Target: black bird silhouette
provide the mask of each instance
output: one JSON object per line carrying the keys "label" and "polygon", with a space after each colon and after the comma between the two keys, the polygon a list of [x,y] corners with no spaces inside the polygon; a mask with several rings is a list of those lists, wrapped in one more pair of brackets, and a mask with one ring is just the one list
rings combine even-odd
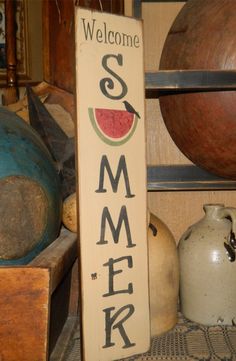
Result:
{"label": "black bird silhouette", "polygon": [[139,114],[128,101],[123,101],[124,104],[127,111],[134,114],[140,119],[140,115]]}

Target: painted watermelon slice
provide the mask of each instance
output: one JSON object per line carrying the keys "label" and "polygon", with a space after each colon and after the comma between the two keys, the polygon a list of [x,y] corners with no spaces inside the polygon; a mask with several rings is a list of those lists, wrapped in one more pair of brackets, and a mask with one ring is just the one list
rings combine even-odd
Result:
{"label": "painted watermelon slice", "polygon": [[116,146],[121,145],[127,142],[131,138],[134,133],[137,126],[138,120],[137,116],[134,114],[124,110],[120,110],[99,108],[89,108],[88,111],[90,120],[95,131],[100,138],[106,143],[110,145]]}

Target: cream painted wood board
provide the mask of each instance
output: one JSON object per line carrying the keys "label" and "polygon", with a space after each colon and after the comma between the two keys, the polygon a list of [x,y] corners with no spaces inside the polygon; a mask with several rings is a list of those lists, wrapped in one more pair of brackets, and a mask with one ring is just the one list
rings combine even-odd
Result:
{"label": "cream painted wood board", "polygon": [[[118,359],[147,351],[150,343],[150,331],[148,285],[147,236],[146,152],[144,110],[144,79],[142,23],[135,19],[77,8],[76,13],[76,81],[77,106],[78,166],[80,247],[82,302],[83,355],[85,361],[105,361]],[[128,101],[129,105],[125,105],[122,101]]]}

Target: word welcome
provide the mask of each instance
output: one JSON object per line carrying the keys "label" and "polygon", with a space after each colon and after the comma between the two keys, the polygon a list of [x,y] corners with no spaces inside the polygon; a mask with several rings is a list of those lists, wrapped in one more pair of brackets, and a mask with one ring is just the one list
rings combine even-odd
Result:
{"label": "word welcome", "polygon": [[133,35],[132,35],[124,33],[118,31],[108,30],[106,22],[103,22],[103,26],[100,28],[98,28],[96,23],[96,19],[92,19],[92,22],[87,21],[85,18],[82,18],[83,27],[84,35],[86,40],[95,40],[99,43],[109,44],[114,45],[118,45],[126,47],[140,48],[140,40],[137,34]]}

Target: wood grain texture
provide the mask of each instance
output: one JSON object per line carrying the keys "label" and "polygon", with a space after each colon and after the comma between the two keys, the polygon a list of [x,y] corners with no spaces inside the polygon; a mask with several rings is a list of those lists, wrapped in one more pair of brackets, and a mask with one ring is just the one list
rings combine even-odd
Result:
{"label": "wood grain texture", "polygon": [[147,99],[146,102],[146,116],[147,138],[147,161],[149,165],[172,164],[192,164],[180,151],[176,146],[169,134],[166,128],[160,111],[159,102],[157,99]]}
{"label": "wood grain texture", "polygon": [[[159,63],[164,42],[170,27],[176,16],[185,3],[186,2],[167,3],[163,2],[153,3],[142,3],[142,17],[144,21],[144,44],[145,66],[145,71],[157,71],[159,67]],[[159,100],[157,99],[148,99],[146,102],[146,116],[147,138],[147,161],[149,165],[164,164],[187,164],[191,163],[178,149],[171,138],[166,128],[160,111]]]}
{"label": "wood grain texture", "polygon": [[145,71],[157,71],[159,67],[159,63],[163,46],[168,32],[170,27],[176,16],[185,3],[186,2],[180,2],[166,3],[164,0],[163,2],[153,3],[142,3],[142,17],[144,20],[144,43],[145,65]]}
{"label": "wood grain texture", "polygon": [[71,116],[73,121],[75,122],[75,102],[74,95],[71,93],[46,82],[41,82],[41,83],[34,87],[33,88],[34,92],[39,96],[46,96],[46,103],[49,104],[58,104],[66,110]]}
{"label": "wood grain texture", "polygon": [[[202,204],[206,203],[223,203],[227,206],[232,206],[236,207],[236,197],[234,191],[180,191],[176,192],[164,191],[159,192],[148,192],[148,203],[149,209],[166,223],[172,232],[177,243],[184,231],[203,216]],[[163,1],[158,3],[142,3],[142,13],[144,21],[145,51],[145,71],[157,71],[164,42],[168,31],[173,21],[185,2],[168,3]],[[169,134],[166,128],[160,110],[158,99],[148,99],[146,102],[146,117],[147,139],[147,160],[149,165],[155,165],[166,164],[170,165],[177,164],[192,164],[180,151],[175,144]]]}
{"label": "wood grain texture", "polygon": [[69,310],[69,316],[73,317],[77,317],[78,315],[80,302],[79,285],[79,280],[78,273],[79,275],[78,264],[78,259],[77,259],[74,264],[71,271],[71,287],[70,291]]}
{"label": "wood grain texture", "polygon": [[49,29],[50,31],[49,24],[49,1],[45,0],[42,0],[42,11],[43,17],[42,15],[43,23],[42,29],[43,45],[43,68],[44,80],[50,82],[51,78],[50,69],[50,36]]}
{"label": "wood grain texture", "polygon": [[[50,356],[50,361],[65,361],[67,356],[68,356],[68,345],[69,347],[71,340],[73,343],[73,337],[74,339],[76,333],[80,334],[79,333],[78,331],[79,327],[79,319],[76,317],[71,316],[73,317],[68,317],[68,318],[58,339],[58,341],[53,351]],[[79,356],[78,361],[81,360]]]}
{"label": "wood grain texture", "polygon": [[68,316],[69,310],[70,295],[71,283],[71,268],[65,275],[59,285],[55,290],[51,296],[50,311],[49,339],[49,355],[52,352],[60,335],[65,324]]}
{"label": "wood grain texture", "polygon": [[[236,91],[226,91],[208,92],[203,91],[195,93],[184,93],[176,95],[160,96],[160,104],[163,118],[170,134],[181,151],[193,162],[216,175],[236,180],[236,155],[235,142],[236,126],[235,122],[236,112],[235,104],[236,96]],[[187,2],[175,20],[166,39],[161,58],[160,65],[160,70],[177,70],[181,69],[190,71],[196,69],[208,71],[208,69],[227,72],[236,68],[236,61],[235,49],[236,43],[235,39],[236,25],[234,14],[236,7],[236,3],[231,1],[215,0],[209,2],[200,0]]]}
{"label": "wood grain texture", "polygon": [[76,288],[75,293],[78,301],[78,270],[72,266],[77,258],[76,235],[65,230],[61,231],[60,237],[51,244],[52,247],[47,248],[26,267],[17,267],[13,268],[5,267],[0,268],[0,361],[46,361],[54,347],[71,309],[71,314],[76,314],[78,307],[74,299],[71,295],[72,291],[72,286],[71,279],[73,273],[73,284]]}
{"label": "wood grain texture", "polygon": [[31,266],[36,267],[42,267],[50,269],[50,294],[52,294],[69,270],[73,264],[77,257],[77,235],[66,230],[62,229],[59,237],[48,247],[43,251],[31,262]]}
{"label": "wood grain texture", "polygon": [[214,70],[210,69],[208,70],[159,70],[156,72],[145,72],[145,80],[146,96],[152,98],[153,92],[157,91],[156,92],[156,97],[163,95],[160,91],[165,91],[165,95],[168,92],[170,95],[182,93],[187,91],[191,92],[208,91],[216,91],[214,90],[222,91],[222,89],[227,90],[236,90],[236,70]]}
{"label": "wood grain texture", "polygon": [[103,11],[119,14],[122,14],[124,10],[124,0],[118,0],[113,1],[103,0],[77,0],[43,0],[43,40],[44,44],[43,48],[44,64],[44,80],[60,88],[74,93],[75,85],[75,44],[74,21],[74,12],[75,4],[84,7],[101,10],[101,5]]}
{"label": "wood grain texture", "polygon": [[23,268],[0,268],[0,360],[14,361],[19,360],[30,361],[34,360],[43,361],[47,360],[47,342],[48,328],[49,306],[49,271],[45,269],[27,267]]}
{"label": "wood grain texture", "polygon": [[75,66],[75,48],[74,25],[74,1],[70,0],[58,0],[56,1],[44,0],[43,7],[43,26],[45,27],[43,36],[45,40],[43,52],[44,54],[44,80],[52,84],[70,92],[74,92]]}
{"label": "wood grain texture", "polygon": [[76,0],[76,5],[79,6],[86,7],[92,9],[98,10],[99,11],[103,11],[116,14],[123,14],[124,10],[124,0],[80,0]]}
{"label": "wood grain texture", "polygon": [[16,14],[15,7],[15,2],[11,0],[5,0],[5,7],[6,15],[5,13],[6,23],[6,58],[7,82],[6,86],[8,86],[4,89],[3,100],[3,104],[6,105],[14,103],[18,100],[17,76],[16,73],[17,62],[16,53],[16,27],[15,12]]}

